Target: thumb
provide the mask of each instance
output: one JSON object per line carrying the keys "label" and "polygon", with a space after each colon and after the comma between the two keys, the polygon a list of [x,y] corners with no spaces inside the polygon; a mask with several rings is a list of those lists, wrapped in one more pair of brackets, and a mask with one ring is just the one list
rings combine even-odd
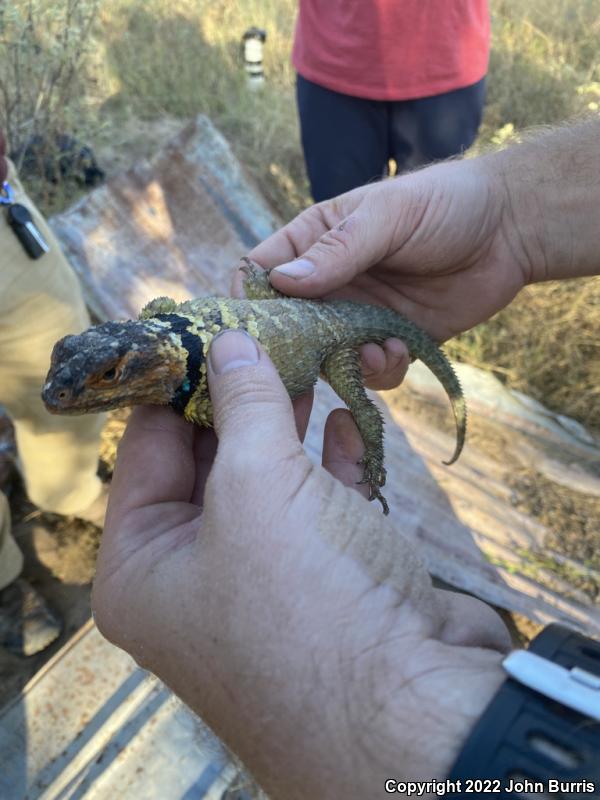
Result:
{"label": "thumb", "polygon": [[222,332],[212,340],[209,351],[207,373],[214,418],[214,425],[219,441],[220,456],[229,448],[239,454],[244,454],[254,462],[260,461],[263,453],[267,459],[272,458],[274,451],[285,457],[298,450],[303,452],[298,437],[291,402],[288,394],[273,364],[265,351],[244,330],[236,329]]}
{"label": "thumb", "polygon": [[325,232],[318,240],[296,259],[282,264],[271,270],[269,277],[274,287],[288,295],[307,297],[318,297],[345,286],[358,274],[365,271],[386,257],[388,249],[389,228],[385,222],[389,212],[372,192],[350,215]]}

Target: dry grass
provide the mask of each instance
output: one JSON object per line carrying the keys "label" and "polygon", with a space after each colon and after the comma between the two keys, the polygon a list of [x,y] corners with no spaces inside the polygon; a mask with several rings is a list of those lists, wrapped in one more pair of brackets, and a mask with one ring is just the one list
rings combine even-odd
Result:
{"label": "dry grass", "polygon": [[[57,125],[73,119],[95,145],[124,144],[122,132],[167,118],[185,119],[206,112],[225,134],[269,201],[285,220],[310,202],[298,134],[294,97],[294,76],[289,59],[297,0],[111,0],[99,3],[91,47],[65,49],[68,65],[77,59],[77,73],[65,68],[62,73],[76,89],[62,105],[54,106]],[[517,131],[532,125],[557,123],[600,107],[600,71],[597,56],[600,33],[600,0],[529,0],[492,0],[493,46],[488,87],[488,103],[477,149],[506,143]],[[600,431],[600,360],[594,334],[600,315],[600,284],[599,280],[532,287],[507,310],[488,323],[452,342],[450,351],[456,357],[494,369],[513,386]],[[31,26],[20,54],[21,62],[53,63],[53,76],[61,59],[51,35],[60,43],[56,22],[66,7],[93,8],[90,0],[19,0],[11,5],[11,15],[30,9]],[[264,59],[268,81],[261,92],[248,91],[241,68],[240,37],[251,24],[266,28],[268,35]],[[0,51],[0,69],[10,53],[15,54],[14,46]],[[33,42],[43,41],[43,60],[31,47]],[[2,19],[2,34],[6,40],[11,30]],[[48,210],[48,197],[33,187]],[[69,198],[54,196],[54,207]],[[48,31],[34,37],[36,26]],[[64,97],[59,80],[56,96]]]}
{"label": "dry grass", "polygon": [[[497,0],[492,2],[494,34],[486,115],[475,151],[494,145],[503,146],[522,129],[532,126],[554,124],[600,109],[600,68],[597,56],[600,33],[600,0],[585,0],[575,3],[564,0],[532,0],[526,4],[510,0]],[[448,351],[455,357],[492,370],[512,387],[531,395],[552,409],[575,418],[600,433],[600,352],[596,333],[600,316],[600,279],[531,286],[508,308],[489,322],[463,335],[449,344]]]}
{"label": "dry grass", "polygon": [[524,290],[510,306],[486,324],[478,326],[449,343],[446,350],[454,357],[493,371],[510,386],[532,396],[554,410],[575,418],[591,429],[600,432],[600,344],[597,333],[600,316],[600,278],[535,285]]}
{"label": "dry grass", "polygon": [[[269,201],[284,219],[291,217],[309,201],[294,104],[294,75],[288,58],[295,16],[295,0],[243,0],[233,3],[226,0],[178,0],[168,4],[161,0],[148,0],[133,3],[127,0],[109,0],[104,6],[101,19],[103,27],[99,39],[102,49],[101,87],[106,98],[101,110],[113,119],[134,115],[142,119],[165,115],[185,119],[200,113],[207,114],[234,145],[237,154],[255,178]],[[254,24],[269,31],[265,53],[265,67],[269,79],[261,92],[248,91],[242,67],[240,43],[243,32]]]}

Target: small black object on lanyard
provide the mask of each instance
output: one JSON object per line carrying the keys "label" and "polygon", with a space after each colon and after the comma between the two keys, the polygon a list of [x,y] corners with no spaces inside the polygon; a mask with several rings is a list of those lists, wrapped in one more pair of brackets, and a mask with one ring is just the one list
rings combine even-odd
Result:
{"label": "small black object on lanyard", "polygon": [[24,205],[14,202],[14,195],[13,190],[9,183],[4,181],[0,193],[0,205],[6,207],[8,223],[27,254],[32,259],[38,259],[50,250],[49,246],[34,221],[30,212]]}

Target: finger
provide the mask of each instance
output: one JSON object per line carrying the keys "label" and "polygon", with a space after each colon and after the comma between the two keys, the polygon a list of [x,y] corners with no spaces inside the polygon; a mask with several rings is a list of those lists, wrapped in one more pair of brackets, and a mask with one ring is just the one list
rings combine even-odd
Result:
{"label": "finger", "polygon": [[328,200],[313,205],[306,209],[293,220],[256,247],[247,255],[265,268],[270,269],[286,262],[291,261],[307,251],[328,231],[341,223],[360,204],[363,197],[371,191],[371,186],[362,186]]}
{"label": "finger", "polygon": [[193,426],[171,410],[154,406],[135,408],[130,416],[126,430],[119,446],[111,487],[109,508],[107,514],[116,519],[121,519],[133,509],[168,501],[189,501],[193,490],[195,471],[193,452]]}
{"label": "finger", "polygon": [[346,285],[357,275],[382,260],[387,254],[390,227],[383,227],[389,211],[382,207],[382,199],[374,194],[366,194],[357,208],[326,231],[294,260],[281,263],[270,272],[270,279],[273,285],[284,294],[305,297],[319,297]]}
{"label": "finger", "polygon": [[410,363],[410,357],[405,343],[398,339],[387,339],[381,347],[372,343],[364,345],[360,348],[362,370],[365,384],[368,388],[376,390],[388,390],[399,386],[404,379]]}
{"label": "finger", "polygon": [[312,206],[304,211],[282,228],[252,250],[248,255],[251,260],[255,261],[265,268],[269,269],[283,263],[294,259],[308,248],[322,235],[329,229],[328,203]]}
{"label": "finger", "polygon": [[435,589],[442,599],[440,605],[444,608],[445,614],[444,626],[439,635],[440,640],[447,644],[463,647],[483,647],[497,650],[506,653],[511,650],[511,641],[509,632],[498,614],[487,604],[476,598],[452,591],[441,589]]}
{"label": "finger", "polygon": [[363,476],[363,469],[359,462],[364,453],[364,446],[359,432],[349,411],[342,409],[337,409],[328,416],[325,427],[322,463],[324,468],[345,485],[355,489],[365,497],[369,497],[369,486],[360,483]]}
{"label": "finger", "polygon": [[[207,479],[213,464],[217,449],[217,438],[214,430],[206,428],[196,428],[194,440],[194,454],[196,466],[196,478],[191,498],[191,502],[199,506],[203,506],[204,491]],[[304,441],[314,398],[314,392],[312,390],[293,401],[293,408],[296,430],[300,441]]]}
{"label": "finger", "polygon": [[214,430],[210,428],[203,428],[195,427],[194,434],[193,450],[195,462],[195,479],[190,501],[202,508],[204,501],[204,492],[207,479],[213,464],[217,449],[217,438]]}
{"label": "finger", "polygon": [[303,442],[305,437],[308,426],[314,398],[314,390],[311,390],[295,399],[292,404],[294,413],[297,433],[301,442]]}
{"label": "finger", "polygon": [[219,454],[228,449],[235,455],[250,455],[255,463],[270,461],[274,455],[285,458],[302,450],[298,437],[291,402],[288,394],[273,364],[264,350],[258,346],[254,339],[241,330],[228,330],[217,336],[211,342],[208,361],[208,378],[214,416],[214,425],[219,441]]}

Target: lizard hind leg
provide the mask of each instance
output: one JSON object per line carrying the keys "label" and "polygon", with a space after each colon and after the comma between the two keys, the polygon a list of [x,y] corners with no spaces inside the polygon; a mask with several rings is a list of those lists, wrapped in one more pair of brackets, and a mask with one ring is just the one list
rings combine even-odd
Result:
{"label": "lizard hind leg", "polygon": [[359,482],[368,484],[370,491],[369,500],[377,499],[381,503],[384,515],[389,513],[389,507],[380,490],[385,485],[386,471],[384,467],[383,420],[379,410],[367,395],[363,383],[359,354],[354,349],[343,347],[334,352],[324,360],[321,369],[324,377],[338,395],[347,405],[359,430],[365,449],[364,455],[360,462],[364,468],[363,479]]}
{"label": "lizard hind leg", "polygon": [[244,284],[244,290],[248,300],[257,300],[280,299],[285,296],[275,289],[271,284],[269,280],[269,274],[270,270],[265,270],[260,267],[248,257],[244,257],[240,260],[245,264],[239,268],[245,275]]}

